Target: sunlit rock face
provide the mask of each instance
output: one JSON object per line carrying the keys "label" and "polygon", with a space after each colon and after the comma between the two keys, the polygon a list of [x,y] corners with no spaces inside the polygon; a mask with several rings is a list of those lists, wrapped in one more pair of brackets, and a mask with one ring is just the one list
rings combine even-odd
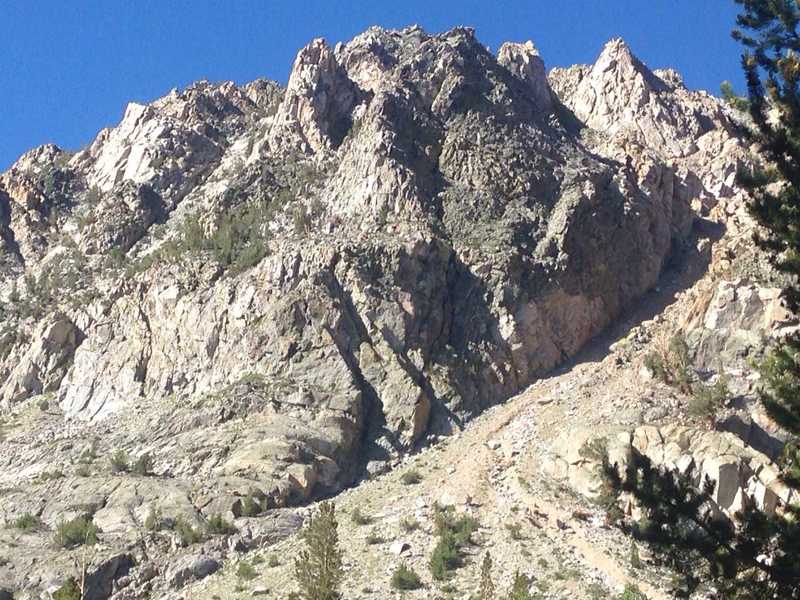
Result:
{"label": "sunlit rock face", "polygon": [[[158,495],[166,497],[163,508],[196,523],[217,512],[240,518],[243,498],[255,488],[264,507],[281,507],[340,490],[362,475],[383,471],[428,436],[444,434],[513,394],[571,356],[651,288],[687,238],[695,214],[736,193],[733,177],[744,151],[719,100],[684,88],[675,72],[650,72],[619,39],[608,44],[595,64],[547,72],[534,43],[506,43],[495,57],[466,27],[433,36],[416,27],[395,31],[372,28],[343,45],[314,40],[298,53],[286,88],[263,80],[245,85],[198,83],[146,105],[129,104],[121,121],[74,155],[50,145],[31,151],[0,177],[0,309],[0,406],[7,411],[43,394],[63,415],[63,435],[95,437],[108,453],[117,447],[152,455],[165,486],[97,485],[102,528],[123,538],[135,534]],[[50,523],[58,522],[73,492],[60,488],[12,497],[10,505],[21,514],[39,502]],[[37,465],[46,458],[33,447],[8,463]],[[58,450],[60,460],[84,448],[76,443]]]}

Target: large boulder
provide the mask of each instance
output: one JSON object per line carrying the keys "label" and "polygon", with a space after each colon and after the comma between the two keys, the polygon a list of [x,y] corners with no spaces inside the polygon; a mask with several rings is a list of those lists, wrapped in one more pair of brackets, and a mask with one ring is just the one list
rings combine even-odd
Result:
{"label": "large boulder", "polygon": [[198,554],[192,554],[177,559],[168,569],[165,574],[165,578],[169,587],[174,590],[180,589],[191,582],[200,580],[212,574],[221,568],[221,564],[217,560],[206,555]]}

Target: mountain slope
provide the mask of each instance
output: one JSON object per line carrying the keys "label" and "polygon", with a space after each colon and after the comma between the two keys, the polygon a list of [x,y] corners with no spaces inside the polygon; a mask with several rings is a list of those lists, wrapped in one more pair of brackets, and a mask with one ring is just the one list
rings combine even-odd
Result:
{"label": "mountain slope", "polygon": [[[199,83],[145,106],[130,104],[121,123],[72,156],[51,145],[30,151],[0,177],[0,236],[4,279],[0,312],[0,397],[6,421],[0,452],[7,523],[31,513],[43,522],[33,533],[0,533],[26,549],[0,572],[13,586],[39,590],[63,579],[75,554],[48,547],[49,532],[64,520],[87,514],[102,531],[94,597],[137,598],[185,584],[167,565],[189,554],[174,534],[144,534],[145,519],[154,512],[204,528],[212,517],[244,518],[237,542],[212,537],[203,550],[210,561],[288,533],[299,521],[290,508],[388,471],[413,450],[461,429],[466,421],[513,396],[579,351],[658,284],[668,266],[691,284],[714,286],[719,277],[700,278],[721,252],[746,251],[735,267],[767,273],[744,240],[750,227],[733,176],[749,160],[733,114],[714,97],[685,89],[674,72],[651,72],[619,39],[608,44],[594,65],[555,70],[548,75],[533,44],[505,44],[495,57],[464,27],[433,36],[416,27],[395,31],[373,28],[335,49],[317,39],[299,52],[286,88],[263,80],[244,85]],[[152,458],[152,476],[108,472],[106,460],[118,451]],[[254,499],[268,519],[245,519],[245,498]],[[707,355],[728,338],[698,335]],[[771,323],[755,335],[755,346],[771,333]],[[47,546],[46,567],[37,561]],[[730,226],[721,244],[718,229]]]}

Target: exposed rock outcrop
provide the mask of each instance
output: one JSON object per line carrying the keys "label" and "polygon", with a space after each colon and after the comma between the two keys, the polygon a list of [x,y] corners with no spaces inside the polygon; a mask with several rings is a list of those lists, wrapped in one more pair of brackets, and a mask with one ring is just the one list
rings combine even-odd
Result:
{"label": "exposed rock outcrop", "polygon": [[501,46],[498,55],[498,62],[505,67],[529,86],[538,109],[545,114],[552,110],[554,104],[553,95],[547,77],[544,62],[541,58],[537,49],[530,40],[523,44],[511,43],[506,43]]}
{"label": "exposed rock outcrop", "polygon": [[[708,94],[688,91],[674,72],[650,72],[620,40],[609,43],[595,64],[546,73],[534,44],[504,44],[494,57],[466,27],[433,36],[414,26],[397,32],[374,28],[335,48],[316,39],[298,53],[286,89],[272,82],[197,84],[147,105],[130,104],[119,126],[105,131],[74,156],[48,145],[24,155],[0,180],[0,265],[9,276],[0,282],[0,396],[4,412],[25,417],[0,445],[0,485],[11,488],[1,514],[7,523],[26,513],[39,516],[44,530],[82,514],[94,519],[109,555],[132,555],[104,593],[120,600],[182,587],[216,569],[227,554],[285,535],[300,524],[296,514],[262,529],[251,519],[340,491],[360,478],[383,472],[430,437],[451,433],[487,408],[500,403],[570,357],[657,285],[666,267],[686,253],[698,215],[740,215],[734,172],[748,158],[727,108]],[[742,282],[729,303],[723,286],[696,313],[705,325],[692,341],[701,362],[720,352],[739,353],[734,328],[749,340],[767,306],[776,316],[763,324],[763,337],[778,319],[777,295]],[[218,515],[237,523],[238,537],[208,539],[200,550],[183,551],[177,533],[151,530],[136,552],[130,549],[151,514],[202,529]],[[705,442],[680,446],[681,456],[706,452],[709,473],[736,472],[743,486],[721,482],[720,507],[728,511],[753,480],[740,455]],[[32,589],[44,587],[50,574],[34,579],[35,561],[23,552],[12,576]],[[105,459],[122,450],[140,472],[109,474]],[[43,393],[52,394],[60,411],[31,412]],[[182,557],[160,573],[153,564],[169,555]],[[53,570],[68,564],[65,554],[53,549]],[[715,453],[733,458],[712,470]],[[584,465],[565,461],[566,472]]]}
{"label": "exposed rock outcrop", "polygon": [[[578,67],[564,76],[566,81],[564,99],[575,115],[590,128],[612,135],[623,133],[645,146],[674,157],[686,156],[696,151],[696,141],[726,119],[721,104],[709,95],[690,91],[679,83],[662,79],[640,62],[622,39],[616,39],[607,44],[592,67]],[[558,82],[563,72],[555,72],[556,90],[561,87]]]}
{"label": "exposed rock outcrop", "polygon": [[[712,498],[715,510],[730,517],[742,509],[748,499],[753,499],[757,507],[769,513],[795,500],[792,490],[779,479],[779,471],[769,458],[745,445],[742,440],[730,433],[702,430],[678,426],[657,427],[647,425],[631,431],[606,436],[602,445],[607,453],[609,464],[616,465],[622,474],[633,452],[650,458],[654,466],[675,469],[683,473],[691,471],[699,488],[708,479],[714,483]],[[592,431],[572,431],[562,436],[552,447],[553,455],[542,467],[546,474],[567,483],[578,492],[590,498],[596,497],[602,489],[601,453],[596,450],[599,439]],[[636,509],[629,505],[628,510]]]}
{"label": "exposed rock outcrop", "polygon": [[83,334],[69,319],[62,315],[54,314],[51,319],[42,322],[25,354],[21,356],[19,361],[10,372],[4,390],[3,403],[8,404],[31,395],[54,392],[59,386],[64,375],[72,363],[74,352],[82,340]]}
{"label": "exposed rock outcrop", "polygon": [[272,142],[279,152],[283,143],[298,142],[302,150],[314,153],[337,147],[345,136],[351,125],[350,111],[354,103],[356,89],[338,63],[333,51],[323,39],[316,39],[300,51],[297,55],[283,100],[274,118],[271,133]]}

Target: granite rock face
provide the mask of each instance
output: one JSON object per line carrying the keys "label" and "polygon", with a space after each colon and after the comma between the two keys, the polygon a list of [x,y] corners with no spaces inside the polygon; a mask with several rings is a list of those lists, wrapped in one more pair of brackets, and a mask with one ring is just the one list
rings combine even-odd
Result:
{"label": "granite rock face", "polygon": [[593,131],[603,133],[600,143],[589,141],[603,154],[623,161],[625,154],[637,154],[646,149],[672,168],[677,177],[686,199],[695,204],[695,208],[712,208],[721,198],[728,198],[739,192],[734,183],[737,169],[749,161],[747,147],[736,133],[737,119],[718,99],[705,92],[692,91],[686,88],[679,74],[670,69],[652,71],[634,56],[627,44],[620,38],[607,43],[594,65],[578,65],[565,69],[553,69],[549,74],[550,83],[561,100],[581,122]]}
{"label": "granite rock face", "polygon": [[[687,241],[696,213],[735,193],[732,174],[745,154],[726,109],[710,95],[685,90],[675,73],[649,71],[621,41],[610,42],[595,64],[550,72],[532,43],[505,43],[494,57],[467,27],[432,36],[414,26],[397,32],[374,28],[335,48],[316,39],[298,53],[286,89],[272,82],[197,84],[147,105],[130,104],[119,126],[101,132],[88,147],[73,155],[50,145],[31,151],[0,177],[0,315],[0,401],[5,412],[16,415],[43,393],[54,410],[26,432],[38,441],[19,453],[11,442],[0,442],[1,484],[31,486],[6,504],[7,521],[29,511],[55,526],[76,494],[98,496],[90,512],[114,549],[141,531],[151,508],[201,527],[217,514],[246,525],[245,498],[255,498],[260,510],[276,510],[340,490],[360,477],[391,465],[430,435],[447,434],[569,358],[651,288]],[[107,473],[92,458],[85,490],[73,476],[41,480],[56,461],[68,472],[80,455],[109,456],[122,448],[131,459],[150,454],[159,485]],[[228,551],[213,545],[180,558],[181,569],[155,579],[141,566],[112,597],[126,598],[194,576],[196,560],[217,561]]]}
{"label": "granite rock face", "polygon": [[[698,488],[708,479],[715,483],[711,498],[714,510],[729,517],[743,509],[747,499],[752,498],[758,508],[771,514],[779,507],[795,501],[792,490],[781,481],[775,464],[762,454],[752,449],[731,433],[711,431],[675,425],[660,427],[648,425],[604,437],[610,463],[616,465],[622,474],[633,452],[648,457],[654,466],[692,473]],[[568,484],[577,492],[591,498],[596,497],[602,489],[601,466],[598,455],[591,452],[592,442],[597,439],[591,431],[574,431],[561,437],[552,447],[553,455],[543,463],[543,471],[548,475]],[[627,498],[624,508],[628,511],[640,510]]]}

